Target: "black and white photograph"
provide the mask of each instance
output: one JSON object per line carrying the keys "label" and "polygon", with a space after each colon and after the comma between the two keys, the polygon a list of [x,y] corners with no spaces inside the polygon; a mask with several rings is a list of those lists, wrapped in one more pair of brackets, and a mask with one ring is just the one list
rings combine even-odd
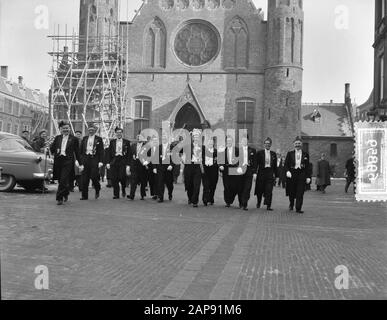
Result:
{"label": "black and white photograph", "polygon": [[387,0],[0,0],[0,300],[112,300],[144,302],[136,311],[139,319],[189,319],[199,315],[203,319],[243,319],[259,309],[243,303],[277,300],[387,300],[387,64]]}

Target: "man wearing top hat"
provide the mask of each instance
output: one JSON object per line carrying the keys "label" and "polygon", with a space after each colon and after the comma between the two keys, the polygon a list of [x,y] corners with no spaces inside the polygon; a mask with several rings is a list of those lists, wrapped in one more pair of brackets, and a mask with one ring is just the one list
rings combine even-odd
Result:
{"label": "man wearing top hat", "polygon": [[88,191],[90,180],[92,180],[93,185],[95,189],[95,199],[99,199],[101,187],[100,182],[100,176],[99,171],[101,167],[103,167],[104,158],[104,154],[103,139],[96,135],[96,128],[94,125],[90,125],[88,129],[88,136],[84,137],[81,142],[80,165],[80,169],[82,173],[82,189],[82,195],[81,200],[88,200]]}
{"label": "man wearing top hat", "polygon": [[56,136],[53,142],[50,146],[50,151],[54,158],[54,180],[58,180],[59,184],[56,196],[57,204],[59,205],[63,205],[63,203],[68,201],[68,197],[70,192],[70,181],[74,168],[74,164],[78,165],[80,159],[79,140],[71,134],[70,124],[63,121],[59,123],[60,135]]}
{"label": "man wearing top hat", "polygon": [[309,154],[303,151],[302,148],[303,144],[301,138],[297,137],[294,142],[294,150],[289,152],[286,158],[284,167],[286,174],[287,179],[286,190],[286,194],[289,198],[290,201],[289,210],[292,211],[294,210],[294,205],[296,208],[296,212],[302,214],[303,199],[305,190],[305,184],[310,184],[312,172],[310,172],[310,160]]}
{"label": "man wearing top hat", "polygon": [[158,197],[158,203],[163,203],[164,201],[165,187],[167,187],[168,193],[168,197],[169,201],[172,201],[173,197],[174,184],[173,183],[173,171],[174,165],[173,161],[172,154],[173,149],[168,136],[164,132],[162,135],[162,142],[159,146],[159,150],[158,154],[159,156],[158,163],[155,167],[152,163],[153,172],[156,176],[157,193]]}
{"label": "man wearing top hat", "polygon": [[147,141],[140,133],[137,137],[137,143],[131,145],[131,151],[132,155],[131,164],[131,175],[132,177],[130,187],[130,193],[127,198],[133,201],[135,197],[135,193],[137,188],[137,185],[140,184],[140,188],[141,200],[143,200],[146,196],[147,176],[146,157],[147,149],[145,145]]}
{"label": "man wearing top hat", "polygon": [[115,130],[116,138],[111,140],[107,154],[107,162],[106,167],[110,172],[114,196],[113,199],[120,199],[120,183],[122,190],[122,196],[126,198],[126,185],[127,175],[130,170],[130,164],[132,157],[132,155],[129,141],[123,138],[123,129],[117,127]]}
{"label": "man wearing top hat", "polygon": [[257,163],[256,154],[256,150],[248,145],[249,141],[249,135],[245,135],[241,137],[241,143],[239,151],[239,162],[240,166],[238,171],[243,173],[242,174],[239,187],[238,196],[240,206],[244,211],[248,211],[248,201],[250,200],[253,178],[256,173]]}
{"label": "man wearing top hat", "polygon": [[262,201],[262,197],[264,197],[264,205],[266,205],[268,211],[273,211],[272,207],[273,189],[275,181],[277,175],[277,167],[278,163],[277,158],[277,154],[271,150],[272,142],[271,138],[267,138],[264,143],[264,150],[262,150],[257,153],[257,175],[255,193],[257,197],[257,208],[260,209]]}

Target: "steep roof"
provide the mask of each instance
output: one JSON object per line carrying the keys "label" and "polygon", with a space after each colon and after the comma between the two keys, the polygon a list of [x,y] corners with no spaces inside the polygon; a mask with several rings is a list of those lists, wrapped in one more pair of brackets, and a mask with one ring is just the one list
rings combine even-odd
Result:
{"label": "steep roof", "polygon": [[18,99],[24,100],[26,102],[32,103],[38,105],[48,108],[48,97],[44,94],[39,91],[35,90],[25,87],[20,87],[18,83],[12,82],[0,76],[0,92]]}
{"label": "steep roof", "polygon": [[351,123],[350,116],[345,105],[346,104],[328,103],[326,104],[303,104],[301,109],[302,121],[302,135],[308,137],[308,136],[312,137],[352,137]]}
{"label": "steep roof", "polygon": [[367,110],[371,110],[374,104],[374,91],[372,91],[370,96],[367,101],[363,104],[358,106],[357,109],[357,110],[362,111]]}

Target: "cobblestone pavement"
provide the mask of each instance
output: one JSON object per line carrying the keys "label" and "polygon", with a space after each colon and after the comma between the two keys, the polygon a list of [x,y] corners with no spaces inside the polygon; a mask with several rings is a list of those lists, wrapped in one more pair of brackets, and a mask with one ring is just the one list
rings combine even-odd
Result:
{"label": "cobblestone pavement", "polygon": [[[174,201],[158,204],[151,200],[130,202],[126,200],[113,200],[109,189],[104,190],[100,200],[79,201],[79,193],[72,194],[69,204],[57,208],[53,188],[47,195],[33,194],[16,191],[10,194],[0,194],[1,294],[3,299],[378,299],[387,298],[386,204],[355,203],[353,195],[343,193],[343,182],[336,182],[324,195],[313,191],[306,194],[304,215],[287,212],[288,204],[282,189],[275,188],[274,213],[255,209],[255,199],[250,202],[250,210],[246,213],[236,208],[226,209],[221,198],[224,189],[219,185],[216,207],[194,209],[187,206],[183,186],[177,184]],[[37,291],[34,286],[35,267],[43,264],[49,268],[49,290]],[[349,272],[349,290],[335,289],[335,267],[345,265]]]}

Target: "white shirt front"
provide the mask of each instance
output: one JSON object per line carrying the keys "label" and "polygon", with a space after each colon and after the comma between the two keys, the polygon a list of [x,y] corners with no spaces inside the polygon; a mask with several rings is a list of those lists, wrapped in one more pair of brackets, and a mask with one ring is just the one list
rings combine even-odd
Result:
{"label": "white shirt front", "polygon": [[95,137],[95,135],[91,136],[89,136],[88,139],[86,153],[88,155],[92,155],[93,153]]}
{"label": "white shirt front", "polygon": [[249,147],[245,146],[243,148],[243,166],[247,166],[248,164],[248,148]]}
{"label": "white shirt front", "polygon": [[123,139],[117,139],[116,142],[116,156],[123,156]]}
{"label": "white shirt front", "polygon": [[67,144],[69,136],[67,135],[63,135],[61,147],[61,150],[60,155],[65,156],[66,156],[66,152]]}
{"label": "white shirt front", "polygon": [[295,155],[295,168],[297,169],[301,169],[302,154],[302,150],[296,150]]}
{"label": "white shirt front", "polygon": [[193,150],[192,161],[194,163],[200,163],[200,153],[201,149],[199,145],[198,144],[194,144],[193,146]]}
{"label": "white shirt front", "polygon": [[[208,166],[213,166],[214,162],[213,156],[211,157],[210,157],[206,155],[205,160],[205,165]],[[212,148],[207,150],[209,151],[209,152],[213,154],[214,153],[214,149]]]}
{"label": "white shirt front", "polygon": [[228,164],[232,164],[233,156],[233,152],[232,148],[228,148]]}
{"label": "white shirt front", "polygon": [[163,161],[166,160],[167,152],[168,144],[163,144],[162,149],[162,159]]}
{"label": "white shirt front", "polygon": [[265,168],[270,168],[271,166],[271,155],[270,150],[265,149]]}

